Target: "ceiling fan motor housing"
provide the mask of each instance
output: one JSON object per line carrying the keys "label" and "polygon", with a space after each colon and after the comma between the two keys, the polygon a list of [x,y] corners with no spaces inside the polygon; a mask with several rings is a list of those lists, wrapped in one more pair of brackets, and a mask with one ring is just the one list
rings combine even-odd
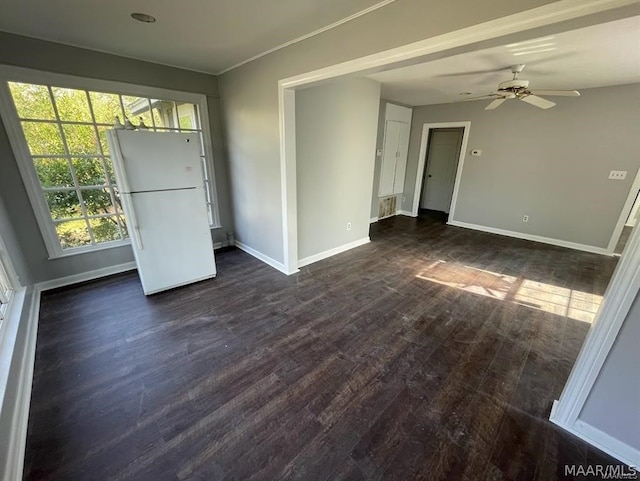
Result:
{"label": "ceiling fan motor housing", "polygon": [[499,91],[506,90],[512,90],[527,89],[529,85],[529,81],[525,80],[515,79],[516,80],[505,81],[500,83],[498,89]]}

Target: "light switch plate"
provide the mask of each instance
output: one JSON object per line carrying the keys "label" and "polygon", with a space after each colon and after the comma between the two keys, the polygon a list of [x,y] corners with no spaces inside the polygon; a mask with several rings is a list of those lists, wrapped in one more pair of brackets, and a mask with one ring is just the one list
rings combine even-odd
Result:
{"label": "light switch plate", "polygon": [[622,180],[626,179],[627,171],[616,171],[612,170],[609,175],[608,179],[615,180]]}

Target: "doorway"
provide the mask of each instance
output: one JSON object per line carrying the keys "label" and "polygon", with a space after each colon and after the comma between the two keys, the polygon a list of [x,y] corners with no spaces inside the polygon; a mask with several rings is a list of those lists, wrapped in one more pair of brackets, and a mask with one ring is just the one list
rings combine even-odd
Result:
{"label": "doorway", "polygon": [[463,121],[423,124],[422,133],[411,215],[416,218],[420,209],[425,209],[445,213],[451,220],[454,216],[457,195],[470,131],[470,122]]}
{"label": "doorway", "polygon": [[430,130],[425,161],[426,166],[421,188],[420,209],[433,210],[449,214],[452,200],[456,174],[464,133],[464,127],[454,127],[452,128],[438,128]]}

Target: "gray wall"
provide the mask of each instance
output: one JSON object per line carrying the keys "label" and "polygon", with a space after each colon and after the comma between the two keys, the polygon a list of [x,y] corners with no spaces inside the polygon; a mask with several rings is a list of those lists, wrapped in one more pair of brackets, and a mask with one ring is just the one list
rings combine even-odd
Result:
{"label": "gray wall", "polygon": [[636,449],[640,451],[640,376],[638,376],[638,343],[640,339],[640,294],[638,294],[627,316],[615,342],[583,408],[579,419]]}
{"label": "gray wall", "polygon": [[[207,98],[212,135],[216,183],[222,228],[213,231],[214,240],[224,240],[227,232],[233,232],[232,211],[229,198],[227,169],[223,145],[217,78],[214,76],[121,57],[0,32],[0,64],[4,64],[60,73],[205,94]],[[3,125],[0,125],[0,196],[7,208],[9,220],[22,248],[30,282],[37,282],[66,276],[133,261],[132,249],[127,246],[52,260],[48,260],[48,255],[44,244]]]}
{"label": "gray wall", "polygon": [[283,262],[282,215],[280,176],[278,102],[277,82],[281,79],[406,44],[551,3],[551,0],[493,0],[471,3],[466,0],[453,0],[446,2],[427,2],[423,0],[400,0],[350,22],[241,66],[219,77],[223,107],[234,210],[234,218],[238,239],[252,248],[279,262]]}
{"label": "gray wall", "polygon": [[13,226],[9,220],[9,213],[1,196],[0,198],[0,236],[6,248],[6,254],[17,275],[21,285],[25,286],[32,283],[30,276],[29,270]]}
{"label": "gray wall", "polygon": [[[558,97],[557,106],[548,110],[539,109],[519,101],[510,100],[494,111],[483,110],[487,103],[482,101],[416,107],[414,111],[405,184],[403,210],[411,210],[415,185],[422,127],[424,123],[459,121],[471,121],[471,127],[454,220],[603,248],[607,246],[640,164],[640,111],[635,102],[640,96],[640,84],[581,90],[581,98]],[[624,181],[607,181],[609,170],[625,170],[629,173]],[[473,149],[482,149],[481,157],[472,157],[467,153]],[[522,217],[529,214],[529,223],[522,223]]]}
{"label": "gray wall", "polygon": [[[373,177],[372,155],[375,151],[380,93],[380,83],[366,79],[348,79],[296,92],[296,127],[298,252],[301,259],[368,237],[369,227],[370,194]],[[346,228],[349,221],[352,225],[351,230]]]}

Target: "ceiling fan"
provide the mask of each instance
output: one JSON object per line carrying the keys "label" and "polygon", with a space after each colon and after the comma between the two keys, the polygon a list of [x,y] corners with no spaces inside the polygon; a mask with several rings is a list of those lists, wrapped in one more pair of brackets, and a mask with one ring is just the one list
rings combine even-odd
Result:
{"label": "ceiling fan", "polygon": [[529,80],[518,79],[518,74],[522,72],[525,67],[524,63],[509,67],[513,75],[513,80],[501,82],[498,86],[498,90],[494,93],[478,97],[465,99],[464,101],[470,101],[488,99],[494,99],[485,108],[485,110],[494,110],[507,100],[516,98],[535,106],[543,109],[547,109],[557,105],[554,103],[537,95],[554,96],[580,96],[579,92],[575,90],[537,90],[533,91],[529,90]]}

